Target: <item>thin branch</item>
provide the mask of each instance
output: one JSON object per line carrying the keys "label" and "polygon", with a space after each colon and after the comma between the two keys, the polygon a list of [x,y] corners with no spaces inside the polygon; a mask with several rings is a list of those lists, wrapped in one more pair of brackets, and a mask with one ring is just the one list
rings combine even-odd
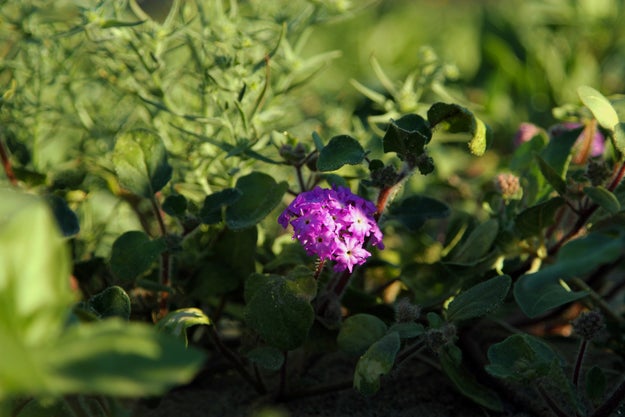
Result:
{"label": "thin branch", "polygon": [[12,185],[16,186],[18,185],[18,181],[13,171],[11,162],[10,160],[8,151],[5,146],[1,137],[0,139],[0,158],[2,161],[3,168],[5,172],[7,177]]}

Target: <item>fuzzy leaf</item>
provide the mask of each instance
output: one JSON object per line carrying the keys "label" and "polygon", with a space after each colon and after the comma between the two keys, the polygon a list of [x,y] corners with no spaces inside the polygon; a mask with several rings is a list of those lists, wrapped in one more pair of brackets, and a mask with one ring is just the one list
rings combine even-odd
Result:
{"label": "fuzzy leaf", "polygon": [[127,283],[132,282],[150,269],[159,256],[166,248],[166,242],[162,239],[151,240],[149,236],[143,232],[139,231],[129,231],[118,237],[113,244],[111,252],[110,267],[113,273],[121,283]]}
{"label": "fuzzy leaf", "polygon": [[396,356],[400,348],[400,338],[398,332],[391,332],[386,335],[369,347],[369,348],[358,361],[356,366],[354,378],[354,386],[362,395],[373,395],[379,390],[380,384],[380,377],[388,373],[393,367]]}
{"label": "fuzzy leaf", "polygon": [[323,172],[336,170],[347,164],[354,165],[360,164],[364,159],[365,155],[365,151],[357,140],[347,135],[340,135],[332,138],[328,144],[320,151],[317,163],[317,168]]}
{"label": "fuzzy leaf", "polygon": [[167,151],[160,137],[153,132],[142,129],[138,129],[120,134],[117,138],[112,158],[119,181],[122,187],[137,195],[147,198],[152,198],[155,193],[163,188],[171,178],[172,169],[167,160]]}
{"label": "fuzzy leaf", "polygon": [[404,199],[397,203],[390,206],[387,219],[391,221],[397,221],[408,230],[414,232],[418,231],[428,219],[443,218],[449,216],[450,210],[447,205],[435,199],[424,196],[415,195]]}
{"label": "fuzzy leaf", "polygon": [[131,303],[128,295],[120,286],[111,286],[90,298],[87,303],[91,310],[97,313],[100,318],[118,317],[129,321],[131,310]]}
{"label": "fuzzy leaf", "polygon": [[349,317],[344,322],[341,327],[337,338],[337,342],[340,349],[346,352],[357,356],[362,354],[374,343],[384,336],[387,330],[386,324],[377,317],[369,314],[360,313]]}
{"label": "fuzzy leaf", "polygon": [[216,224],[222,221],[222,209],[234,203],[242,196],[242,192],[235,188],[228,188],[209,195],[205,199],[202,208],[200,209],[199,216],[203,224]]}
{"label": "fuzzy leaf", "polygon": [[489,144],[492,140],[492,133],[488,127],[483,122],[467,109],[456,104],[439,103],[432,104],[427,113],[428,120],[432,128],[440,124],[444,124],[447,130],[452,133],[467,133],[472,136],[468,144],[469,149],[473,155],[479,156],[483,155]]}
{"label": "fuzzy leaf", "polygon": [[[302,291],[300,285],[289,285],[289,278],[278,275],[271,275],[253,274],[246,280],[245,296],[248,301],[245,310],[245,320],[251,328],[257,331],[268,344],[282,350],[291,350],[297,348],[303,343],[314,320],[314,312],[309,300],[308,291]],[[301,279],[315,280],[312,276]]]}
{"label": "fuzzy leaf", "polygon": [[427,121],[420,116],[413,114],[408,114],[395,121],[391,120],[383,138],[383,148],[385,153],[393,152],[397,153],[398,158],[402,160],[416,160],[418,156],[423,155],[425,145],[431,140],[432,132]]}
{"label": "fuzzy leaf", "polygon": [[520,234],[522,238],[540,235],[545,229],[553,223],[555,214],[559,208],[563,206],[565,202],[562,197],[556,197],[544,202],[528,208],[519,213],[515,219],[515,228]]}
{"label": "fuzzy leaf", "polygon": [[600,125],[607,130],[614,131],[614,127],[619,123],[619,118],[614,108],[608,99],[603,96],[600,92],[588,86],[580,86],[577,91],[580,98],[583,103],[593,114],[593,115]]}
{"label": "fuzzy leaf", "polygon": [[593,271],[601,265],[612,262],[622,255],[625,250],[625,243],[622,237],[617,237],[595,233],[566,243],[559,252],[555,263],[546,267],[535,273],[523,275],[515,284],[513,291],[515,299],[524,313],[529,317],[535,317],[549,310],[586,296],[587,292],[583,291],[571,292],[563,283],[568,279],[574,276],[582,276]]}
{"label": "fuzzy leaf", "polygon": [[538,165],[542,174],[547,181],[554,189],[559,195],[563,196],[566,194],[567,188],[565,180],[562,177],[560,173],[556,172],[556,170],[549,165],[545,160],[538,155],[536,155],[536,160],[538,161]]}
{"label": "fuzzy leaf", "polygon": [[601,186],[595,187],[585,187],[584,192],[591,200],[600,206],[610,214],[614,214],[620,211],[621,207],[619,202],[615,195],[611,192],[605,188]]}
{"label": "fuzzy leaf", "polygon": [[53,345],[46,348],[45,360],[49,374],[48,384],[57,393],[69,393],[96,394],[118,396],[136,396],[159,395],[176,385],[189,382],[203,363],[204,355],[199,351],[187,348],[172,336],[157,332],[153,327],[142,323],[127,322],[116,319],[109,319],[104,321],[74,326]]}
{"label": "fuzzy leaf", "polygon": [[280,202],[289,185],[284,181],[277,183],[270,175],[258,172],[253,172],[250,174],[242,177],[237,180],[235,188],[241,193],[241,197],[235,201],[226,208],[226,223],[229,228],[233,230],[239,230],[254,226],[267,216]]}
{"label": "fuzzy leaf", "polygon": [[485,368],[487,372],[496,377],[501,379],[527,383],[541,377],[549,375],[553,363],[559,364],[563,364],[563,360],[554,352],[548,344],[533,336],[526,334],[515,334],[498,343],[491,345],[487,353],[489,363]]}
{"label": "fuzzy leaf", "polygon": [[163,331],[183,340],[185,346],[188,346],[188,341],[186,331],[187,328],[199,325],[212,325],[212,321],[201,309],[189,307],[169,312],[167,315],[157,322],[156,327],[159,331]]}
{"label": "fuzzy leaf", "polygon": [[511,278],[506,275],[501,276],[497,276],[474,286],[456,296],[449,305],[447,311],[447,317],[449,321],[458,320],[466,320],[482,316],[489,313],[499,307],[505,298],[511,286]]}
{"label": "fuzzy leaf", "polygon": [[455,359],[452,352],[448,349],[442,349],[439,355],[439,360],[442,368],[445,373],[454,384],[459,391],[464,395],[477,403],[491,410],[499,412],[503,411],[503,405],[498,395],[491,389],[479,383],[475,378],[464,366]]}

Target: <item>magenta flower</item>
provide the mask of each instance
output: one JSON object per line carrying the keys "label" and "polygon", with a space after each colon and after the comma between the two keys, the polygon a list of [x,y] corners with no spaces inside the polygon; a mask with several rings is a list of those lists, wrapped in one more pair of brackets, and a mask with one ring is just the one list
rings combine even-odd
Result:
{"label": "magenta flower", "polygon": [[278,223],[286,229],[290,223],[294,230],[293,238],[299,240],[308,254],[317,256],[322,260],[335,261],[334,271],[347,270],[351,273],[354,266],[363,264],[371,253],[364,249],[364,245],[368,241],[381,250],[384,246],[382,242],[383,236],[374,218],[376,208],[373,203],[354,194],[347,187],[336,187],[332,189],[324,189],[317,187],[312,190],[299,194],[278,218]]}

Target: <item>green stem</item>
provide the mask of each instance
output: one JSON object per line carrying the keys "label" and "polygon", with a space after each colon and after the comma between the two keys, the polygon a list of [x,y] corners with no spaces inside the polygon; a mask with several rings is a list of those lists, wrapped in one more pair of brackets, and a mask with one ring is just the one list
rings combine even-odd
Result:
{"label": "green stem", "polygon": [[[169,250],[168,248],[160,254],[161,266],[161,284],[165,286],[170,286],[171,270],[171,258]],[[152,196],[151,201],[153,211],[158,223],[161,235],[165,239],[167,235],[167,231],[160,206],[155,196]],[[168,313],[168,292],[162,291],[159,297],[159,310],[158,315],[160,319]]]}

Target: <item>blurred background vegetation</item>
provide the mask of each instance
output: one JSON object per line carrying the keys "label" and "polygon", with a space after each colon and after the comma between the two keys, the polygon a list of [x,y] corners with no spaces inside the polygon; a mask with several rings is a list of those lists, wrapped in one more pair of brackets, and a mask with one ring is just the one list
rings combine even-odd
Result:
{"label": "blurred background vegetation", "polygon": [[174,191],[199,205],[206,195],[233,184],[237,177],[259,165],[294,184],[293,172],[283,173],[275,164],[281,144],[302,141],[312,148],[311,131],[317,131],[326,140],[336,134],[351,134],[372,150],[381,142],[366,125],[378,116],[387,121],[389,116],[424,110],[434,101],[456,102],[470,109],[492,127],[494,137],[493,151],[478,161],[466,153],[464,142],[436,140],[429,147],[436,164],[435,174],[406,186],[421,189],[429,184],[468,206],[479,201],[472,189],[493,177],[482,173],[505,167],[505,156],[513,147],[513,137],[520,123],[528,121],[546,128],[555,121],[552,108],[579,102],[575,91],[579,85],[590,85],[608,96],[625,92],[625,25],[625,0],[511,0],[503,1],[431,0],[277,0],[217,1],[131,0],[99,1],[81,0],[1,0],[0,9],[0,132],[12,155],[18,176],[31,187],[43,186],[63,198],[79,212],[86,252],[97,251],[102,221],[113,236],[138,224],[128,224],[127,204],[119,205],[120,191],[111,172],[110,153],[120,131],[147,125],[163,137],[174,166]]}

